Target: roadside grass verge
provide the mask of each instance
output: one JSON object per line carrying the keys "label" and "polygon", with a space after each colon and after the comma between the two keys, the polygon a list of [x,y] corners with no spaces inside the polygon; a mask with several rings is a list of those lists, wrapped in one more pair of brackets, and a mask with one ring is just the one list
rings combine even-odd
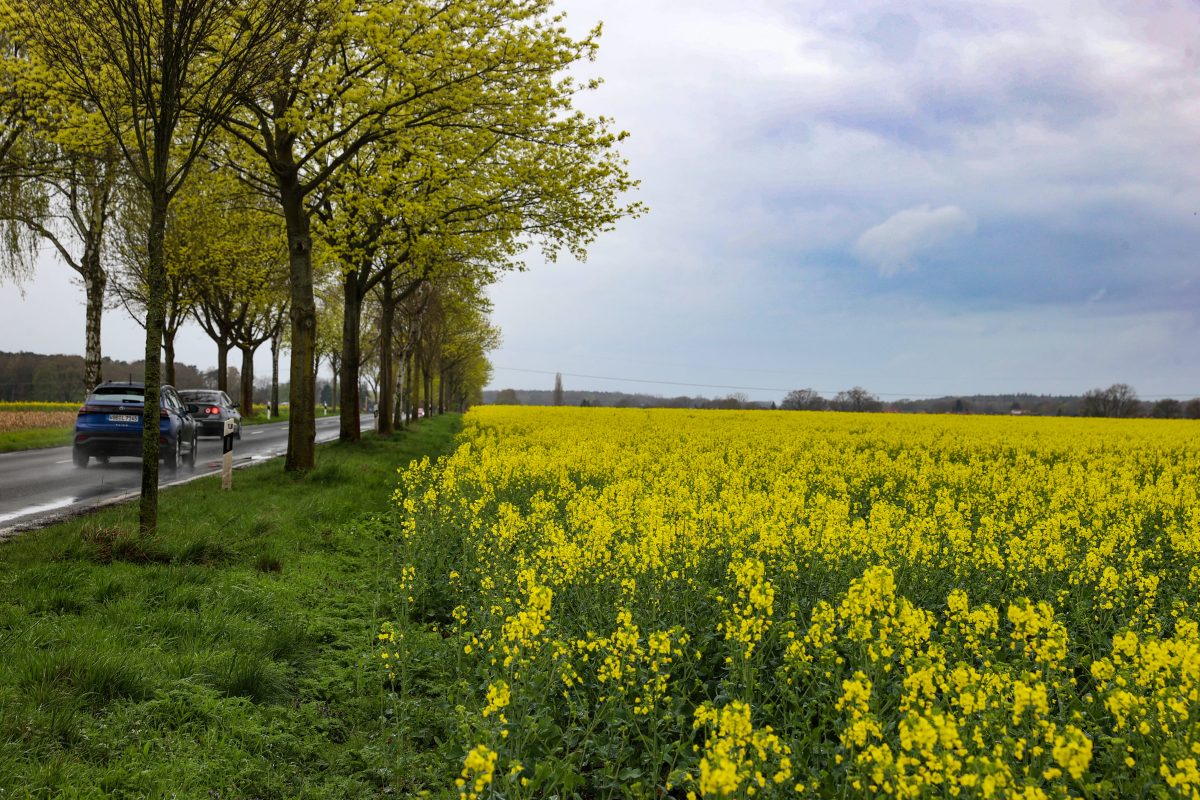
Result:
{"label": "roadside grass verge", "polygon": [[217,476],[170,489],[160,496],[160,533],[149,539],[137,535],[136,504],[126,504],[18,537],[0,547],[0,797],[257,797],[338,798],[403,795],[412,787],[436,785],[447,772],[435,745],[451,713],[431,703],[424,720],[397,731],[373,646],[381,621],[396,616],[390,517],[398,469],[411,459],[448,453],[460,419],[449,415],[429,420],[383,441],[368,434],[360,445],[322,445],[316,470],[300,478],[283,474],[279,461],[236,472],[233,492],[221,492]]}
{"label": "roadside grass verge", "polygon": [[72,440],[73,426],[55,426],[18,429],[14,430],[0,431],[0,453],[60,446],[70,445]]}

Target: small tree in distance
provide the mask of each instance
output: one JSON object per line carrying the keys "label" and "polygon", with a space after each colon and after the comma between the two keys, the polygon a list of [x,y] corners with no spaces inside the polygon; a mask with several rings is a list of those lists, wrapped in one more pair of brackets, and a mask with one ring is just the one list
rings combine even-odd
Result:
{"label": "small tree in distance", "polygon": [[564,403],[564,392],[561,373],[556,373],[555,382],[553,393],[553,406],[562,406]]}
{"label": "small tree in distance", "polygon": [[1141,404],[1133,387],[1123,383],[1116,383],[1106,389],[1095,388],[1085,393],[1083,397],[1083,412],[1085,416],[1110,417],[1127,418],[1137,416],[1141,410]]}
{"label": "small tree in distance", "polygon": [[837,394],[831,404],[832,408],[836,410],[858,412],[877,412],[882,410],[882,404],[878,398],[863,388],[856,386],[851,389],[842,391]]}
{"label": "small tree in distance", "polygon": [[1158,400],[1154,403],[1151,409],[1151,416],[1158,418],[1162,418],[1171,419],[1183,417],[1183,405],[1179,400],[1170,398],[1166,398]]}
{"label": "small tree in distance", "polygon": [[495,404],[500,405],[520,405],[520,401],[517,394],[516,390],[510,388],[499,391],[496,397]]}
{"label": "small tree in distance", "polygon": [[811,388],[804,388],[789,392],[782,401],[781,408],[787,410],[824,410],[827,406],[827,401],[821,395]]}

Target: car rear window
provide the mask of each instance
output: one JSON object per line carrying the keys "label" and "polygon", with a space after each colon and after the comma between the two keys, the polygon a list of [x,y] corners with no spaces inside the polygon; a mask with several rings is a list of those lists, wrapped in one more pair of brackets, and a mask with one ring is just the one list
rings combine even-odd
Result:
{"label": "car rear window", "polygon": [[200,401],[218,403],[221,399],[219,393],[215,392],[185,391],[181,391],[179,394],[185,401],[192,402]]}
{"label": "car rear window", "polygon": [[88,397],[88,402],[103,404],[144,403],[144,389],[137,387],[99,387]]}

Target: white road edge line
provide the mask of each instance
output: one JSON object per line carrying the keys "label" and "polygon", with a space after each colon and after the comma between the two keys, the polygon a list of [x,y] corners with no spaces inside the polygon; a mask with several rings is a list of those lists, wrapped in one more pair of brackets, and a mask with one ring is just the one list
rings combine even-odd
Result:
{"label": "white road edge line", "polygon": [[52,502],[36,506],[28,507],[6,514],[0,515],[0,523],[4,523],[14,519],[56,509],[65,507],[71,505],[75,499],[74,497],[66,497]]}

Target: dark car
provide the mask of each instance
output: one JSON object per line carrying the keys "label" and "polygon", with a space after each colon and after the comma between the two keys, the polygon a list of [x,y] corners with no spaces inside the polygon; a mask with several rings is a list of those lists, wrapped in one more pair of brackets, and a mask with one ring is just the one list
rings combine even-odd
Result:
{"label": "dark car", "polygon": [[232,418],[236,424],[234,437],[240,439],[241,419],[237,403],[233,402],[225,392],[219,390],[203,389],[185,389],[178,391],[190,414],[196,422],[200,435],[213,436],[223,436],[224,421]]}
{"label": "dark car", "polygon": [[[92,457],[105,464],[112,456],[142,457],[142,435],[145,387],[143,382],[105,382],[98,385],[88,396],[78,412],[74,435],[73,460],[76,467],[85,468]],[[196,427],[174,387],[163,385],[160,394],[160,454],[167,471],[176,471],[183,463],[194,468],[196,455]]]}

